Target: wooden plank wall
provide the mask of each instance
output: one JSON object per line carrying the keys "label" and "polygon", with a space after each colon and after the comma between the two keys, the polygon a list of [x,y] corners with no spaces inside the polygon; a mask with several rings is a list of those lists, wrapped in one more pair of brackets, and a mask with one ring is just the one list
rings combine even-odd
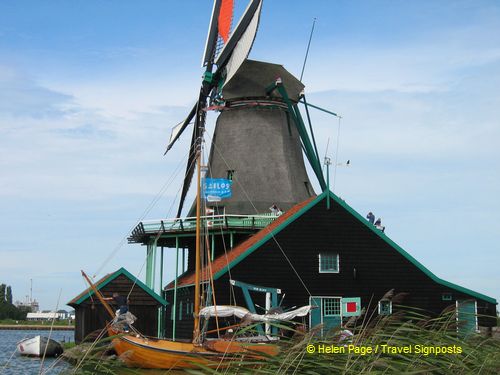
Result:
{"label": "wooden plank wall", "polygon": [[[154,298],[137,285],[133,286],[134,282],[123,275],[121,275],[100,290],[105,297],[111,297],[114,291],[126,297],[131,289],[129,311],[137,317],[134,327],[144,334],[150,336],[157,336],[158,322],[158,309],[161,305]],[[75,326],[75,342],[80,342],[88,335],[97,330],[101,330],[106,326],[106,322],[110,320],[109,315],[97,298],[94,296],[88,298],[75,308],[76,317]]]}
{"label": "wooden plank wall", "polygon": [[[378,302],[386,292],[394,288],[396,293],[407,293],[401,304],[418,308],[432,315],[440,314],[447,307],[454,306],[457,299],[471,299],[469,295],[458,292],[435,282],[378,236],[341,206],[333,202],[330,210],[326,210],[326,200],[319,203],[275,236],[279,246],[272,239],[232,269],[231,274],[233,279],[257,285],[280,288],[286,295],[283,305],[284,309],[309,304],[309,295],[322,296],[361,297],[362,306],[376,309]],[[336,274],[318,273],[318,253],[325,251],[337,252],[340,256],[340,272]],[[228,304],[230,294],[229,275],[227,274],[215,282],[217,292],[218,304]],[[477,300],[479,313],[495,317],[495,305],[482,300]],[[497,324],[493,318],[480,317],[478,325],[491,326]],[[453,301],[442,301],[442,293],[450,293]],[[287,255],[302,281],[297,276],[281,251]],[[237,299],[240,305],[245,306],[242,296]],[[171,296],[167,294],[168,302],[172,303]],[[417,260],[419,254],[412,254]]]}

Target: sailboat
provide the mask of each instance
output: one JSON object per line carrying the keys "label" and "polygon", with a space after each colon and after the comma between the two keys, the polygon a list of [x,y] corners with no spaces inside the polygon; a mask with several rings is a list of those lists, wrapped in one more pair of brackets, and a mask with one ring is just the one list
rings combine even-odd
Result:
{"label": "sailboat", "polygon": [[125,329],[123,324],[119,324],[120,320],[97,288],[87,275],[82,270],[82,276],[86,279],[94,293],[105,308],[113,320],[107,327],[108,336],[117,337],[112,341],[114,350],[126,364],[131,367],[158,369],[172,369],[195,368],[199,365],[214,367],[226,367],[235,356],[239,357],[243,356],[254,359],[261,359],[278,354],[278,346],[273,343],[259,342],[253,342],[247,339],[241,341],[236,338],[225,339],[221,338],[207,339],[200,325],[201,318],[222,317],[234,316],[240,318],[251,318],[252,320],[266,322],[283,320],[306,315],[310,310],[302,309],[295,314],[291,313],[265,315],[251,314],[246,308],[231,306],[208,306],[201,309],[200,278],[201,269],[200,254],[200,214],[201,202],[200,198],[201,152],[198,152],[197,159],[198,172],[197,185],[197,219],[196,272],[197,278],[195,295],[200,296],[195,300],[194,315],[194,328],[192,342],[183,342],[143,336],[138,332],[128,332],[132,327]]}
{"label": "sailboat", "polygon": [[[238,335],[220,335],[221,332],[229,331],[229,327],[219,327],[218,318],[233,317],[252,322],[265,323],[267,327],[274,322],[288,321],[308,314],[312,306],[304,306],[292,311],[273,313],[267,310],[262,314],[257,314],[239,306],[218,306],[215,302],[213,279],[205,274],[210,268],[210,259],[202,250],[202,223],[207,224],[201,217],[202,207],[201,191],[203,138],[207,110],[217,107],[222,86],[238,74],[239,69],[245,65],[257,31],[263,0],[251,0],[235,28],[231,30],[231,20],[233,16],[233,1],[215,0],[203,60],[205,70],[197,102],[185,120],[174,129],[167,148],[167,152],[194,118],[194,127],[177,217],[179,217],[196,166],[197,173],[195,270],[194,275],[194,305],[193,310],[194,324],[192,340],[188,342],[144,336],[130,327],[130,332],[117,324],[111,324],[107,326],[108,335],[117,337],[113,340],[113,348],[128,366],[144,368],[169,369],[195,368],[200,365],[212,367],[226,367],[234,358],[243,356],[253,359],[261,359],[278,354],[279,350],[276,339],[268,335],[262,336],[238,337]],[[86,274],[82,271],[83,275],[111,318],[115,318],[115,313]],[[211,297],[203,298],[202,285],[209,285]],[[215,317],[217,329],[209,331],[207,322]],[[217,332],[217,337],[209,338],[211,331]],[[202,267],[202,258],[209,263]],[[210,305],[206,302],[213,299],[214,304]],[[304,87],[298,84],[298,88]]]}
{"label": "sailboat", "polygon": [[200,256],[201,250],[200,232],[201,220],[200,216],[201,206],[200,192],[201,172],[201,148],[196,158],[198,171],[197,182],[196,248],[195,295],[200,297],[195,299],[194,314],[194,328],[192,342],[183,342],[143,336],[138,332],[129,332],[130,328],[124,329],[124,324],[120,324],[120,316],[116,317],[114,312],[100,292],[86,274],[82,271],[84,277],[113,320],[107,327],[108,335],[117,337],[112,341],[114,349],[120,357],[128,366],[144,368],[167,369],[195,368],[199,365],[217,367],[225,367],[236,357],[244,356],[253,359],[262,359],[279,354],[278,346],[273,342],[264,342],[259,338],[253,341],[251,337],[238,338],[236,335],[229,338],[207,338],[200,325],[201,319],[236,317],[240,319],[270,324],[274,322],[287,321],[308,315],[312,306],[306,306],[290,311],[279,313],[254,314],[245,308],[237,306],[222,306],[212,305],[201,308],[200,278],[201,268]]}

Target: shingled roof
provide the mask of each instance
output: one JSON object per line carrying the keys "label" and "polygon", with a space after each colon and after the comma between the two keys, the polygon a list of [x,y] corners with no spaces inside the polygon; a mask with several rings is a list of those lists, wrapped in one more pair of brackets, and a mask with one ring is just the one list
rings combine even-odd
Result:
{"label": "shingled roof", "polygon": [[[227,271],[228,264],[231,264],[237,260],[240,256],[244,256],[247,251],[262,240],[267,236],[272,236],[273,232],[305,207],[316,199],[316,195],[294,206],[279,217],[270,224],[249,238],[226,253],[219,256],[212,262],[212,272],[215,278]],[[194,272],[183,274],[178,280],[177,287],[190,285],[194,284],[195,278]],[[206,281],[207,273],[205,267],[201,273],[201,282]],[[174,282],[170,282],[165,288],[167,290],[174,287]]]}
{"label": "shingled roof", "polygon": [[[294,206],[273,222],[228,252],[216,258],[212,264],[212,272],[214,280],[216,280],[254,251],[258,249],[264,243],[277,234],[295,220],[321,201],[328,197],[346,210],[360,222],[366,226],[379,237],[434,281],[442,285],[491,303],[497,304],[496,299],[455,284],[439,278],[413,257],[384,233],[377,229],[343,200],[331,192],[325,191],[319,195],[308,199]],[[183,287],[193,285],[195,277],[194,272],[187,272],[179,277],[177,287]],[[201,282],[206,281],[207,270],[203,268]],[[174,288],[174,283],[173,281],[164,288],[167,290]]]}

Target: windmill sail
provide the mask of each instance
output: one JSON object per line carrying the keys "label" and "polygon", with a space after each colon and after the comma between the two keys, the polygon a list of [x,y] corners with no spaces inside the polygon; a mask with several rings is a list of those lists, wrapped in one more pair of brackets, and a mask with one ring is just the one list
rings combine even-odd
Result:
{"label": "windmill sail", "polygon": [[212,65],[217,53],[217,49],[221,49],[230,38],[231,28],[234,11],[234,0],[215,0],[213,8],[203,56],[202,63],[202,67]]}
{"label": "windmill sail", "polygon": [[[216,58],[215,63],[219,70],[225,67],[228,60],[231,56],[236,46],[241,39],[248,28],[250,24],[253,20],[255,15],[260,13],[261,6],[262,4],[262,0],[252,0],[247,7],[245,11],[231,35],[225,44],[223,48]],[[250,50],[255,34],[251,38],[250,48],[248,50],[247,55]],[[257,16],[257,25],[258,21],[259,16]],[[255,30],[256,33],[256,27]]]}
{"label": "windmill sail", "polygon": [[229,38],[231,29],[231,25],[233,16],[234,8],[234,0],[222,0],[222,2],[218,17],[218,34],[222,39],[225,44]]}
{"label": "windmill sail", "polygon": [[260,17],[262,6],[262,2],[260,2],[257,9],[254,14],[247,28],[239,40],[226,66],[226,74],[225,83],[227,83],[234,75],[244,61],[248,56],[252,47],[257,33]]}

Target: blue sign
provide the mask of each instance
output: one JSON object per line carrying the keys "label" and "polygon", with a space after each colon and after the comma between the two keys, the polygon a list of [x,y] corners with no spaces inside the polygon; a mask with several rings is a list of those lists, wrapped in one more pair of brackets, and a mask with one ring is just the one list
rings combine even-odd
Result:
{"label": "blue sign", "polygon": [[230,198],[232,195],[232,181],[230,180],[221,178],[217,179],[209,178],[205,178],[203,186],[203,192],[205,199],[210,202],[219,201],[225,198]]}

